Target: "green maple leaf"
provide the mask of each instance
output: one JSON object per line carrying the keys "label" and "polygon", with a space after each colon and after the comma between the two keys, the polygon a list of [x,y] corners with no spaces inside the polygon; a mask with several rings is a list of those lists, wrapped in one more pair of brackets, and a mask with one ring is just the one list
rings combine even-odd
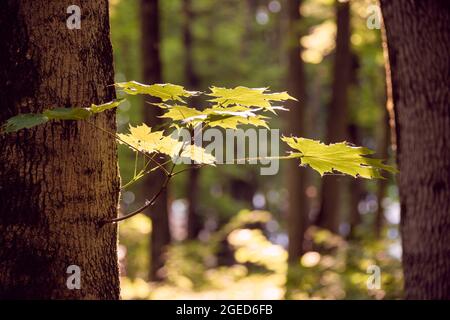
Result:
{"label": "green maple leaf", "polygon": [[269,129],[268,125],[266,121],[267,117],[257,114],[250,109],[246,107],[240,106],[226,107],[215,107],[204,110],[207,115],[205,122],[208,126],[213,127],[220,127],[226,129],[236,129],[240,125],[252,125],[257,127],[260,126],[265,127]]}
{"label": "green maple leaf", "polygon": [[202,111],[183,105],[176,105],[172,106],[161,104],[155,104],[158,106],[168,111],[160,117],[164,118],[168,118],[172,120],[172,126],[178,128],[188,125],[195,127],[197,124],[201,123],[211,127],[217,127],[235,129],[240,125],[248,125],[261,126],[269,128],[266,121],[267,117],[255,113],[255,111],[247,107],[241,106],[223,107],[215,106]]}
{"label": "green maple leaf", "polygon": [[193,119],[196,117],[202,116],[203,114],[202,112],[194,108],[189,107],[182,105],[174,105],[172,106],[160,104],[159,106],[162,108],[167,110],[167,112],[163,115],[159,117],[164,118],[168,118],[176,122],[186,122],[186,123],[190,122],[189,119]]}
{"label": "green maple leaf", "polygon": [[117,99],[119,100],[114,100],[110,102],[98,105],[92,104],[90,108],[88,109],[93,113],[98,113],[102,112],[106,110],[112,109],[117,107],[127,99]]}
{"label": "green maple leaf", "polygon": [[51,120],[81,120],[86,119],[92,114],[89,108],[55,108],[53,109],[49,109],[44,111],[43,114]]}
{"label": "green maple leaf", "polygon": [[324,173],[331,173],[336,171],[356,177],[370,178],[383,178],[379,171],[385,170],[395,174],[397,171],[394,167],[384,164],[382,159],[369,158],[364,156],[375,153],[371,150],[363,147],[355,147],[344,142],[327,145],[315,140],[293,137],[282,137],[282,140],[288,144],[293,149],[298,151],[290,154],[289,158],[299,158],[302,165],[308,165],[319,173],[322,177]]}
{"label": "green maple leaf", "polygon": [[15,132],[25,128],[30,128],[47,122],[50,120],[83,120],[95,113],[99,113],[119,106],[125,99],[119,99],[121,100],[116,100],[106,103],[98,105],[92,104],[90,108],[58,108],[48,109],[41,113],[36,113],[20,114],[11,118],[2,126],[1,131],[8,133],[11,132]]}
{"label": "green maple leaf", "polygon": [[43,113],[46,116],[51,120],[82,120],[86,119],[95,113],[100,113],[106,110],[118,107],[126,99],[120,99],[118,100],[114,100],[107,103],[102,104],[98,105],[92,104],[90,108],[57,108],[45,110]]}
{"label": "green maple leaf", "polygon": [[193,91],[189,91],[185,90],[182,86],[178,85],[168,84],[157,84],[147,85],[134,81],[130,81],[114,84],[118,87],[122,89],[125,93],[133,95],[142,94],[150,95],[159,98],[163,101],[173,100],[183,102],[183,97],[189,97],[194,96],[199,94],[199,92]]}
{"label": "green maple leaf", "polygon": [[37,114],[29,113],[27,114],[20,114],[16,116],[9,118],[6,123],[2,126],[1,131],[7,133],[16,132],[22,129],[26,128],[30,128],[47,122],[50,119],[45,115],[38,113]]}
{"label": "green maple leaf", "polygon": [[215,87],[214,86],[210,88],[211,92],[207,94],[216,98],[209,100],[215,102],[225,107],[232,105],[236,105],[250,107],[259,107],[275,112],[271,103],[272,101],[279,102],[289,100],[297,100],[290,96],[287,92],[275,93],[268,93],[266,88],[250,88],[239,86],[232,89],[227,88]]}

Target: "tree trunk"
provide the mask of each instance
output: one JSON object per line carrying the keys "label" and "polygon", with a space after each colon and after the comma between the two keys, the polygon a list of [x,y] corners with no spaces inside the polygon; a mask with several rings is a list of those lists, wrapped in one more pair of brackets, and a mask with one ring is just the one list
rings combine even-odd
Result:
{"label": "tree trunk", "polygon": [[[191,90],[197,89],[199,82],[198,78],[195,72],[193,58],[193,37],[191,27],[193,17],[191,0],[183,0],[183,13],[184,17],[183,26],[183,36],[185,63],[185,67],[184,71],[185,75],[185,85]],[[194,169],[189,170],[189,177],[187,183],[188,212],[187,235],[187,239],[196,239],[201,228],[201,225],[198,210],[198,194],[200,173],[199,169]],[[198,100],[194,98],[192,102],[197,102]]]}
{"label": "tree trunk", "polygon": [[[336,1],[336,7],[337,27],[336,46],[333,71],[332,96],[329,111],[327,125],[328,129],[326,139],[326,143],[333,143],[342,141],[346,139],[346,124],[348,97],[348,89],[350,82],[351,63],[350,40],[350,6],[349,2],[342,2]],[[340,192],[343,185],[342,180],[338,175],[329,175],[322,178],[322,203],[317,222],[318,225],[338,234],[340,219]]]}
{"label": "tree trunk", "polygon": [[191,169],[189,172],[189,178],[187,184],[188,208],[187,231],[187,239],[192,240],[197,239],[199,233],[201,229],[201,225],[199,217],[198,208],[198,200],[199,178],[200,173],[198,169]]}
{"label": "tree trunk", "polygon": [[[374,232],[376,238],[380,239],[382,234],[384,222],[384,213],[383,200],[386,195],[387,188],[389,184],[389,179],[379,179],[377,182],[377,197],[378,207],[375,215]],[[389,117],[386,109],[382,117],[380,125],[381,129],[379,134],[378,149],[377,155],[382,159],[388,159],[389,155],[390,141],[390,134]]]}
{"label": "tree trunk", "polygon": [[[289,56],[288,91],[301,102],[291,101],[288,105],[290,111],[287,119],[289,134],[297,136],[304,136],[304,113],[306,93],[304,74],[304,65],[301,56],[302,49],[299,42],[301,34],[299,31],[299,24],[301,20],[300,8],[302,0],[289,0],[288,5],[288,34]],[[287,165],[287,187],[289,191],[288,228],[288,234],[289,240],[288,253],[290,262],[297,262],[299,257],[303,254],[303,247],[304,235],[308,219],[308,204],[305,190],[307,185],[306,178],[306,169],[298,167],[298,163],[294,161],[289,161]]]}
{"label": "tree trunk", "polygon": [[258,0],[245,0],[243,4],[244,16],[244,20],[242,40],[240,44],[240,55],[242,60],[248,59],[248,55],[251,53],[251,49],[250,45],[254,39],[254,18],[256,14],[258,6]]}
{"label": "tree trunk", "polygon": [[[99,227],[100,220],[116,217],[120,184],[117,166],[117,151],[114,139],[82,121],[52,122],[36,128],[0,136],[0,201],[2,208],[0,215],[0,298],[47,299],[119,299],[119,280],[117,254],[117,226],[111,224]],[[108,1],[84,1],[81,10],[81,29],[69,30],[66,25],[67,9],[73,2],[68,1],[4,0],[0,5],[0,36],[2,40],[0,51],[0,123],[19,113],[38,112],[50,107],[88,107],[92,103],[102,103],[114,99],[112,49],[109,38]],[[98,126],[112,132],[116,131],[114,110],[97,115],[91,120]],[[70,265],[80,266],[81,288],[70,290],[66,284],[69,276],[66,272]]]}
{"label": "tree trunk", "polygon": [[381,6],[386,30],[395,117],[397,145],[397,161],[400,172],[398,178],[401,207],[401,230],[403,246],[403,261],[405,284],[405,296],[409,299],[450,299],[450,229],[450,93],[449,89],[450,61],[449,57],[450,47],[450,13],[447,1],[415,0],[391,1],[381,0]]}
{"label": "tree trunk", "polygon": [[[160,56],[159,12],[158,0],[141,0],[140,5],[141,22],[143,78],[145,84],[162,83],[162,74]],[[164,251],[171,239],[170,235],[168,213],[168,192],[166,188],[160,196],[158,200],[146,213],[152,218],[151,246],[149,279],[153,281],[158,281],[163,279],[157,271],[164,266]],[[165,177],[164,173],[159,170],[145,177],[144,182],[144,194],[150,196],[158,192],[159,186],[163,184]],[[143,105],[144,115],[144,120],[150,127],[154,127],[162,123],[161,119],[157,117],[163,114],[162,109],[149,106],[146,102],[152,102],[148,97]]]}
{"label": "tree trunk", "polygon": [[[364,179],[351,179],[349,185],[349,195],[350,199],[349,204],[349,221],[350,231],[348,235],[348,239],[353,239],[357,238],[356,228],[361,224],[362,220],[359,210],[359,203],[365,198],[366,194],[365,182]],[[352,124],[348,126],[348,133],[350,140],[350,142],[356,145],[361,145],[362,143],[361,134],[360,129],[357,124]]]}

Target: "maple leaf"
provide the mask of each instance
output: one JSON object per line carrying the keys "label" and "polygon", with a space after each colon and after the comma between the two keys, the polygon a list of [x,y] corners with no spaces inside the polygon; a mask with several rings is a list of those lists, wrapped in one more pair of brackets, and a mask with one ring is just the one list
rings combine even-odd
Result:
{"label": "maple leaf", "polygon": [[110,102],[98,105],[94,104],[93,103],[89,109],[92,113],[98,113],[102,112],[106,110],[112,109],[117,107],[127,99],[119,99],[111,101]]}
{"label": "maple leaf", "polygon": [[186,145],[188,146],[184,146],[181,156],[182,157],[190,158],[192,160],[196,163],[199,164],[215,165],[216,159],[214,156],[206,152],[207,151],[203,148],[195,145]]}
{"label": "maple leaf", "polygon": [[43,115],[47,117],[51,120],[83,120],[88,118],[92,114],[90,110],[87,108],[56,108],[52,109],[44,110]]}
{"label": "maple leaf", "polygon": [[267,88],[250,88],[239,86],[232,89],[227,88],[215,87],[214,86],[210,88],[211,92],[207,94],[216,98],[209,100],[219,104],[224,107],[232,105],[236,105],[250,107],[260,107],[275,112],[270,101],[276,101],[297,100],[286,92],[276,93],[266,93]]}
{"label": "maple leaf", "polygon": [[258,110],[242,106],[225,107],[213,106],[202,111],[182,105],[169,106],[162,104],[155,104],[164,109],[168,110],[165,114],[160,117],[164,118],[168,118],[172,120],[171,126],[178,128],[178,129],[184,125],[190,125],[194,127],[199,123],[203,123],[207,126],[214,127],[219,127],[227,129],[237,129],[237,125],[248,125],[261,126],[269,128],[266,121],[267,117],[254,113]]}
{"label": "maple leaf", "polygon": [[202,121],[200,117],[204,114],[202,112],[194,108],[189,107],[182,105],[175,105],[171,106],[160,104],[158,106],[168,111],[159,118],[167,118],[173,121],[171,125],[172,127],[176,127],[178,130],[184,124],[190,124],[195,126],[198,123]]}
{"label": "maple leaf", "polygon": [[344,142],[332,144],[324,144],[319,141],[304,138],[290,137],[282,137],[282,140],[288,144],[293,149],[299,152],[290,153],[290,158],[299,158],[302,165],[308,165],[319,173],[322,177],[324,173],[330,173],[337,171],[356,177],[371,178],[383,178],[379,171],[384,170],[394,173],[398,172],[395,168],[389,165],[383,164],[383,160],[379,159],[364,157],[368,155],[375,153],[371,150],[363,147],[355,147]]}
{"label": "maple leaf", "polygon": [[247,125],[262,126],[268,128],[268,126],[265,120],[267,117],[254,113],[258,110],[242,106],[223,107],[217,106],[212,107],[204,110],[204,114],[207,116],[203,119],[205,124],[211,127],[220,127],[226,129],[237,129],[238,125]]}
{"label": "maple leaf", "polygon": [[1,131],[7,133],[16,132],[22,129],[26,128],[30,128],[47,122],[50,119],[45,115],[38,113],[37,114],[29,113],[27,114],[20,114],[15,116],[8,119],[7,122],[2,125]]}
{"label": "maple leaf", "polygon": [[189,158],[197,163],[203,164],[214,165],[216,160],[214,156],[206,152],[205,148],[193,145],[187,145],[169,136],[164,136],[163,131],[156,131],[152,132],[150,127],[144,124],[134,127],[130,125],[129,129],[130,133],[126,134],[118,134],[119,142],[126,145],[134,150],[138,150],[141,152],[151,153],[158,152],[170,156],[172,159],[181,157],[185,157]]}
{"label": "maple leaf", "polygon": [[146,125],[147,124],[143,124],[138,126],[134,127],[130,125],[129,134],[118,134],[120,144],[121,143],[130,146],[136,150],[143,152],[150,153],[157,152],[160,145],[160,141],[163,137],[163,132],[159,131],[151,132],[151,128]]}
{"label": "maple leaf", "polygon": [[199,94],[199,92],[186,90],[181,86],[168,83],[166,84],[157,84],[147,85],[134,81],[124,82],[114,84],[125,92],[125,93],[133,95],[142,94],[150,95],[159,98],[163,101],[173,100],[183,102],[183,97],[189,97],[194,96]]}

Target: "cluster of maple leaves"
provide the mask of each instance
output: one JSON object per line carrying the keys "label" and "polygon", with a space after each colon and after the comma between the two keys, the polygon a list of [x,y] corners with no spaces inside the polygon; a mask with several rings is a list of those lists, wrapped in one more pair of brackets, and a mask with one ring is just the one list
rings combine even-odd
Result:
{"label": "cluster of maple leaves", "polygon": [[[125,144],[135,151],[148,155],[161,153],[172,157],[177,156],[190,158],[196,163],[207,165],[215,165],[215,157],[207,152],[200,146],[180,142],[170,135],[170,130],[188,129],[192,131],[200,124],[202,128],[215,127],[226,129],[237,129],[241,126],[250,126],[270,128],[268,124],[269,115],[277,115],[277,111],[289,111],[283,107],[276,105],[291,99],[296,100],[286,92],[275,93],[269,92],[267,88],[249,88],[240,86],[235,88],[210,87],[210,92],[205,93],[194,91],[189,91],[178,85],[168,84],[157,84],[147,85],[132,81],[115,84],[117,88],[129,95],[149,95],[160,99],[161,103],[153,103],[148,106],[164,109],[163,119],[167,119],[166,129],[155,131],[145,124],[134,127],[130,126],[129,132],[124,134],[110,133],[115,136],[119,143]],[[381,171],[397,172],[394,167],[384,164],[383,160],[369,157],[374,151],[363,147],[356,147],[343,142],[328,145],[315,140],[298,137],[282,137],[282,140],[293,150],[279,159],[299,159],[301,165],[308,165],[320,174],[340,172],[355,177],[370,178],[382,178]],[[20,114],[9,119],[2,127],[3,133],[10,133],[40,125],[52,120],[85,120],[97,113],[118,107],[125,99],[120,99],[99,105],[92,104],[89,108],[55,108],[46,110],[41,113]],[[204,95],[210,97],[207,101],[210,105],[202,110],[197,109],[186,104],[185,99],[190,97]]]}

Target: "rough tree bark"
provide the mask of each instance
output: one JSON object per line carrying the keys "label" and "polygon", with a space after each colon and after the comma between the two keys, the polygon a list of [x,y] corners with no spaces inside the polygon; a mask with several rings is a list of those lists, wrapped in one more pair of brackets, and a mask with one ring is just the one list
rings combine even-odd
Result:
{"label": "rough tree bark", "polygon": [[450,230],[450,93],[449,89],[450,63],[450,12],[447,1],[429,0],[405,0],[391,1],[381,0],[381,8],[386,30],[395,117],[397,153],[397,161],[400,172],[398,178],[401,207],[401,229],[403,248],[403,262],[405,282],[405,296],[409,299],[450,299]]}
{"label": "rough tree bark", "polygon": [[[2,206],[0,213],[0,298],[119,299],[119,282],[117,252],[117,225],[98,226],[100,220],[116,217],[120,184],[118,176],[116,144],[114,139],[82,121],[74,122],[54,122],[33,129],[0,136],[0,202]],[[73,2],[69,1],[4,0],[0,5],[0,35],[2,42],[0,49],[0,123],[19,113],[38,112],[50,107],[86,107],[93,103],[107,102],[114,98],[112,49],[109,38],[108,1],[85,1],[81,8],[82,20],[80,29],[69,30],[66,25],[67,9]],[[66,270],[71,264],[81,267],[81,289],[69,290],[66,285],[67,277]],[[95,124],[110,131],[115,131],[115,112],[110,110],[91,119]]]}
{"label": "rough tree bark", "polygon": [[[326,143],[334,143],[346,140],[346,124],[348,97],[348,89],[350,82],[351,63],[350,40],[350,6],[349,2],[342,2],[336,1],[337,32],[336,39],[336,47],[334,59],[332,87],[332,96],[328,114]],[[322,200],[321,207],[317,221],[318,225],[338,234],[340,219],[340,190],[342,187],[340,176],[334,175],[327,175],[322,180]]]}
{"label": "rough tree bark", "polygon": [[[140,0],[141,29],[142,39],[141,43],[142,51],[143,79],[145,84],[162,83],[162,73],[160,57],[159,11],[158,0]],[[154,281],[163,280],[158,270],[165,265],[164,250],[171,240],[169,227],[168,210],[168,190],[166,189],[160,196],[158,200],[147,213],[152,218],[152,224],[150,256],[151,260],[150,267],[149,279]],[[165,179],[165,174],[159,170],[145,177],[144,184],[144,191],[146,195],[152,195],[157,192]],[[144,114],[144,120],[149,126],[154,127],[162,123],[161,119],[157,117],[163,114],[161,108],[152,108],[146,102],[152,100],[146,99],[143,106]]]}
{"label": "rough tree bark", "polygon": [[[288,91],[302,102],[289,102],[288,106],[290,110],[287,121],[289,133],[298,136],[304,136],[304,113],[306,93],[304,74],[304,65],[301,56],[302,49],[299,40],[301,35],[299,25],[301,18],[300,8],[302,0],[289,0],[288,5],[289,58],[288,87]],[[298,163],[294,161],[289,161],[287,171],[287,186],[289,191],[288,228],[288,235],[289,239],[288,254],[290,262],[298,262],[298,258],[303,254],[303,241],[308,219],[308,203],[305,191],[307,185],[306,178],[306,169],[298,167]]]}

